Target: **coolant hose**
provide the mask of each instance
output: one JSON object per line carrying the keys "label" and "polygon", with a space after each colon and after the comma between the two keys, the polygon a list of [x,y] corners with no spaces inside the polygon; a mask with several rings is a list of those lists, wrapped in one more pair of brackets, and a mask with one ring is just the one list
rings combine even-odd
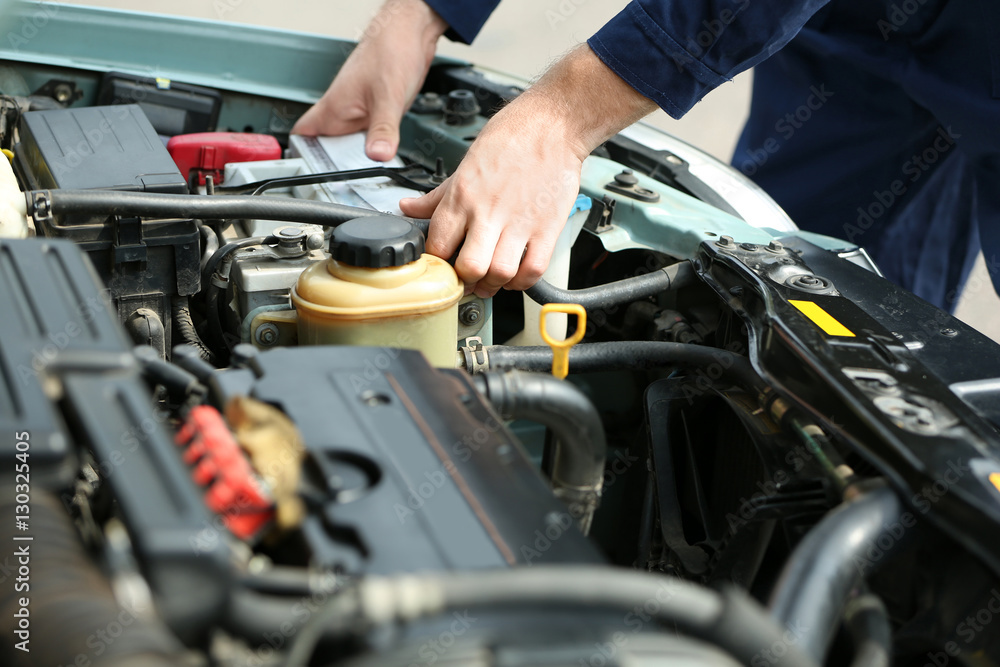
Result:
{"label": "coolant hose", "polygon": [[[92,215],[114,215],[156,218],[229,219],[255,219],[314,224],[326,227],[334,227],[351,219],[387,215],[379,211],[320,201],[289,198],[219,195],[215,196],[171,194],[102,190],[41,190],[25,192],[28,214],[60,216],[69,214]],[[426,233],[428,220],[408,219]]]}
{"label": "coolant hose", "polygon": [[850,600],[845,610],[844,620],[852,639],[855,655],[849,667],[890,667],[892,652],[892,635],[891,626],[886,608],[878,597],[870,593],[866,593]]}
{"label": "coolant hose", "polygon": [[[818,663],[822,663],[830,642],[844,614],[845,607],[854,589],[866,577],[883,565],[905,535],[896,534],[906,530],[901,522],[902,506],[895,492],[887,486],[879,486],[829,512],[802,540],[788,559],[773,591],[769,605],[772,617],[780,624],[800,634],[799,647]],[[871,558],[877,545],[878,558]]]}
{"label": "coolant hose", "polygon": [[[653,370],[674,367],[698,369],[700,377],[695,380],[712,384],[721,379],[759,394],[765,392],[767,387],[753,369],[747,358],[725,350],[692,344],[648,341],[619,341],[611,342],[578,344],[571,349],[569,355],[569,373],[580,373],[619,370]],[[514,369],[539,372],[551,371],[553,350],[544,346],[506,346],[498,345],[482,348],[488,361],[485,370],[503,370]],[[478,369],[466,368],[470,373]]]}
{"label": "coolant hose", "polygon": [[173,400],[180,402],[189,399],[192,395],[204,392],[204,388],[199,381],[193,374],[177,365],[163,360],[153,348],[146,346],[140,346],[133,349],[133,354],[139,363],[143,376],[152,383],[164,387]]}
{"label": "coolant hose", "polygon": [[[743,665],[814,666],[818,664],[784,639],[785,630],[777,625],[755,601],[734,588],[719,593],[681,579],[609,567],[563,565],[456,573],[363,578],[357,585],[338,594],[301,629],[285,664],[294,667],[308,665],[315,646],[324,636],[344,638],[382,624],[417,621],[453,609],[509,607],[600,609],[628,612],[638,608],[663,625],[680,630],[729,652]],[[769,650],[774,646],[785,648],[780,654]]]}
{"label": "coolant hose", "polygon": [[587,396],[574,385],[547,374],[515,371],[495,372],[474,376],[473,380],[477,388],[504,418],[523,419],[540,423],[552,430],[557,443],[553,459],[551,480],[556,494],[570,505],[571,513],[586,533],[600,498],[606,458],[606,441],[603,426],[598,412]]}
{"label": "coolant hose", "polygon": [[696,275],[689,262],[680,262],[652,272],[589,288],[571,290],[558,288],[542,280],[524,292],[538,304],[558,303],[574,303],[582,305],[586,310],[597,310],[646,298],[693,283]]}
{"label": "coolant hose", "polygon": [[[0,489],[0,538],[14,555],[10,558],[13,573],[0,589],[0,623],[5,641],[0,642],[0,664],[11,666],[85,664],[100,665],[163,667],[180,664],[181,645],[159,622],[148,620],[136,610],[124,609],[118,605],[107,579],[94,564],[81,543],[70,518],[58,499],[36,486],[30,493],[29,531],[15,531],[15,488],[3,485]],[[23,640],[17,633],[22,625],[20,613],[27,613],[30,652],[19,651],[14,645]],[[30,587],[17,589],[15,582],[26,584]],[[29,606],[21,606],[21,598],[28,599]],[[16,539],[31,536],[30,542]]]}

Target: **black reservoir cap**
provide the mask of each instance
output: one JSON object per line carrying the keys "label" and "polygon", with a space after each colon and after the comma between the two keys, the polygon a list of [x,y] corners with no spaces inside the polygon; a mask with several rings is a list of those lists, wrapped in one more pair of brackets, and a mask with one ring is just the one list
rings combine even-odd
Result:
{"label": "black reservoir cap", "polygon": [[353,219],[340,225],[334,230],[330,245],[330,253],[335,260],[351,266],[370,268],[380,268],[400,266],[418,260],[425,249],[423,233],[409,221],[402,218],[387,215]]}

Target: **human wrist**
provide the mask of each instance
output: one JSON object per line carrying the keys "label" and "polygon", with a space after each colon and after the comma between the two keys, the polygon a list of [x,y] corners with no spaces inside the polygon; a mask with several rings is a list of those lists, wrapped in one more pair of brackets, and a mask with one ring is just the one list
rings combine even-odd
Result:
{"label": "human wrist", "polygon": [[518,106],[518,112],[525,119],[533,119],[550,127],[551,133],[567,144],[577,157],[581,160],[610,137],[655,110],[656,104],[636,91],[604,64],[588,46],[582,45],[572,51],[555,64],[510,107]]}
{"label": "human wrist", "polygon": [[401,20],[408,30],[416,30],[425,44],[435,46],[439,38],[448,30],[449,26],[440,15],[423,0],[386,0],[379,10],[366,31],[366,36],[374,29],[379,32],[390,24],[397,24]]}

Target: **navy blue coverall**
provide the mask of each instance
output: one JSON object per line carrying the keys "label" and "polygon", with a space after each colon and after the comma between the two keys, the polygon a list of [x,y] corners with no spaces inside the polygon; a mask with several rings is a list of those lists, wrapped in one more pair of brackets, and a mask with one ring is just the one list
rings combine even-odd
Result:
{"label": "navy blue coverall", "polygon": [[[865,246],[890,280],[945,309],[953,310],[981,242],[994,284],[1000,286],[1000,0],[634,0],[587,42],[607,66],[676,119],[682,116],[709,91],[746,69],[756,66],[751,113],[733,158],[733,165],[758,182],[801,227]],[[470,43],[500,0],[426,0],[450,26],[449,38]]]}

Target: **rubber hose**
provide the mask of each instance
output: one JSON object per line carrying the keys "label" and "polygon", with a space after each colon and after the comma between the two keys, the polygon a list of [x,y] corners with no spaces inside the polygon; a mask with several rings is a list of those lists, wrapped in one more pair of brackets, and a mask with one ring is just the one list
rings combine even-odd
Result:
{"label": "rubber hose", "polygon": [[203,387],[196,377],[188,371],[172,363],[164,361],[152,347],[140,346],[133,349],[133,354],[139,362],[144,376],[152,383],[164,387],[173,399],[180,401],[186,399]]}
{"label": "rubber hose", "polygon": [[666,291],[674,290],[695,282],[696,274],[689,262],[680,262],[652,272],[589,288],[571,290],[558,288],[542,280],[524,292],[538,304],[559,303],[573,303],[582,305],[588,311],[602,309],[654,296]]}
{"label": "rubber hose", "polygon": [[557,486],[586,489],[600,489],[603,479],[607,447],[603,426],[598,412],[586,395],[574,385],[547,374],[515,371],[475,375],[474,380],[477,387],[490,401],[504,418],[523,419],[540,423],[551,429],[558,442],[552,473],[553,484]]}
{"label": "rubber hose", "polygon": [[[899,540],[890,534],[889,548],[883,549],[881,537],[893,526],[901,526],[900,517],[903,509],[895,492],[887,486],[879,486],[829,512],[802,540],[788,559],[773,591],[769,605],[772,617],[781,625],[801,629],[799,646],[817,662],[822,663],[854,588],[867,576],[882,566],[898,546]],[[877,541],[884,555],[872,562],[866,554]],[[871,564],[871,570],[862,572],[859,563]]]}
{"label": "rubber hose", "polygon": [[203,249],[200,267],[203,272],[209,258],[220,248],[220,240],[214,229],[207,225],[201,225],[200,230],[203,240]]}
{"label": "rubber hose", "polygon": [[845,623],[850,633],[855,649],[855,656],[851,663],[851,667],[890,667],[892,651],[892,633],[887,611],[881,600],[875,595],[868,593],[852,599],[845,608]]}
{"label": "rubber hose", "polygon": [[[15,571],[23,564],[25,570],[18,575],[29,578],[30,592],[17,592],[13,579],[0,589],[0,623],[6,641],[0,643],[0,663],[10,666],[81,664],[77,659],[83,655],[91,665],[149,665],[155,667],[180,664],[181,645],[163,626],[117,604],[108,581],[95,565],[81,543],[67,512],[54,496],[38,487],[31,489],[30,532],[15,532],[15,489],[6,485],[0,488],[1,540],[12,548]],[[30,653],[16,649],[19,605],[22,597],[29,597]],[[24,536],[34,537],[32,541],[13,541]],[[27,556],[20,556],[21,550],[26,550]]]}
{"label": "rubber hose", "polygon": [[172,362],[187,371],[193,374],[203,385],[208,386],[211,384],[217,369],[205,360],[201,355],[201,351],[191,345],[179,345],[174,347],[171,353],[171,358]]}
{"label": "rubber hose", "polygon": [[195,349],[204,361],[211,362],[213,356],[207,345],[202,340],[195,327],[192,319],[188,297],[177,296],[171,300],[173,320],[176,330],[184,344],[188,345]]}
{"label": "rubber hose", "polygon": [[266,243],[275,237],[256,236],[258,237],[247,237],[230,242],[221,247],[214,252],[205,263],[202,274],[202,281],[204,285],[209,286],[212,284],[212,278],[220,265],[230,254],[240,249]]}
{"label": "rubber hose", "polygon": [[[674,367],[702,369],[704,380],[713,384],[720,378],[756,393],[764,393],[768,388],[753,369],[747,358],[725,350],[692,344],[648,341],[620,341],[612,342],[578,344],[571,349],[569,355],[569,373],[581,373],[620,370],[653,370]],[[503,370],[514,369],[539,372],[551,371],[552,350],[545,346],[487,346],[486,350],[490,370]]]}
{"label": "rubber hose", "polygon": [[454,609],[524,606],[588,609],[644,610],[657,621],[715,645],[733,655],[742,664],[758,664],[775,643],[787,648],[781,654],[767,653],[771,665],[813,667],[816,663],[783,638],[783,629],[777,626],[757,603],[735,588],[720,593],[676,578],[609,567],[575,566],[564,565],[432,575],[412,575],[388,578],[371,577],[332,599],[331,604],[313,616],[296,638],[286,664],[294,667],[307,664],[317,643],[325,636],[342,636],[394,621],[414,621]]}
{"label": "rubber hose", "polygon": [[[35,199],[40,196],[49,200],[53,217],[75,214],[88,215],[114,215],[152,218],[213,219],[255,219],[313,224],[326,227],[335,227],[351,219],[387,215],[379,211],[320,201],[288,198],[220,195],[211,196],[101,190],[53,190],[49,191],[30,191],[26,193],[28,215],[35,215]],[[428,221],[406,218],[426,234]]]}

